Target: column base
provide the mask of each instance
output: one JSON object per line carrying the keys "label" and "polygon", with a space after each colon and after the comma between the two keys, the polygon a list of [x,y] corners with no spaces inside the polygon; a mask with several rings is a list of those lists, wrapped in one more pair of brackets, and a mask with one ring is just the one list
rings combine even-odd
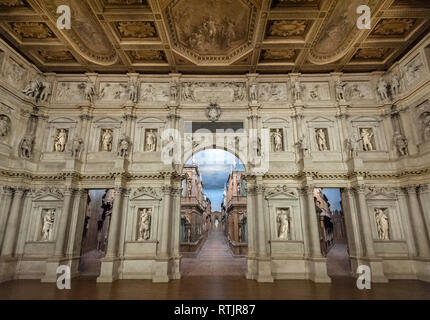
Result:
{"label": "column base", "polygon": [[265,283],[269,283],[274,282],[274,279],[271,272],[271,260],[267,258],[261,259],[263,258],[261,258],[256,261],[257,263],[257,269],[256,278],[257,282]]}
{"label": "column base", "polygon": [[98,283],[110,283],[115,281],[119,279],[119,270],[121,263],[121,259],[118,258],[106,257],[101,260],[101,271],[99,276],[96,281]]}
{"label": "column base", "polygon": [[371,257],[373,258],[363,258],[357,261],[361,264],[370,266],[371,272],[371,282],[374,283],[388,283],[388,278],[384,275],[383,259],[379,258],[375,258]]}
{"label": "column base", "polygon": [[247,260],[247,268],[246,279],[250,280],[254,280],[256,279],[257,269],[257,262],[255,257],[253,256],[248,255]]}
{"label": "column base", "polygon": [[15,279],[15,275],[18,262],[19,261],[15,258],[11,257],[1,257],[0,262],[0,283],[8,281],[13,280]]}
{"label": "column base", "polygon": [[45,275],[41,279],[41,283],[51,283],[56,282],[58,278],[57,269],[59,265],[65,265],[70,267],[70,274],[71,278],[77,277],[79,273],[78,271],[79,261],[80,257],[67,257],[55,258],[56,257],[46,260]]}
{"label": "column base", "polygon": [[418,281],[419,280],[423,281],[430,282],[430,259],[421,259],[415,261],[415,268]]}
{"label": "column base", "polygon": [[173,277],[172,278],[171,268],[172,270],[173,259],[165,258],[167,259],[159,259],[154,262],[154,271],[152,279],[152,282],[157,283],[166,283],[170,281]]}
{"label": "column base", "polygon": [[308,274],[309,280],[310,280],[316,283],[331,283],[331,278],[328,276],[327,271],[327,259],[322,257],[320,258],[310,258],[307,263],[308,267]]}

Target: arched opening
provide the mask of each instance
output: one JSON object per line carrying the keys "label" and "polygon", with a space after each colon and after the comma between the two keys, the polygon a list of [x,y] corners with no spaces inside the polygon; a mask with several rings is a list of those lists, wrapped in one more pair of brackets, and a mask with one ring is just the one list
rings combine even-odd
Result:
{"label": "arched opening", "polygon": [[218,149],[208,149],[197,152],[186,161],[182,171],[184,178],[182,182],[180,232],[180,251],[182,256],[181,267],[181,276],[220,275],[229,275],[244,276],[246,272],[247,236],[247,202],[245,174],[246,170],[240,159],[230,152]]}

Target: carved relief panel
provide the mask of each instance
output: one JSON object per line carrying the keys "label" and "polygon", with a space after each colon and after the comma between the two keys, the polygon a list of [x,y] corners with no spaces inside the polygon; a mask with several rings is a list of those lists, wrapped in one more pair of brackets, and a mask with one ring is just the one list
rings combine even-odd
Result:
{"label": "carved relief panel", "polygon": [[143,103],[154,102],[162,102],[166,103],[169,102],[170,92],[170,85],[167,81],[166,83],[141,83],[140,93],[141,95],[141,100]]}
{"label": "carved relief panel", "polygon": [[287,87],[287,83],[261,83],[260,82],[258,91],[259,93],[259,100],[262,102],[268,102],[287,101],[288,99]]}
{"label": "carved relief panel", "polygon": [[24,86],[26,79],[26,71],[24,67],[20,64],[11,58],[5,60],[5,63],[3,69],[3,76],[8,83],[14,87],[19,90],[22,90]]}
{"label": "carved relief panel", "polygon": [[84,91],[82,88],[82,82],[73,82],[59,81],[56,86],[54,98],[54,101],[60,103],[68,103],[66,104],[84,102]]}
{"label": "carved relief panel", "polygon": [[122,83],[106,82],[102,82],[100,83],[99,96],[99,100],[103,102],[107,101],[108,102],[122,102],[128,99],[128,85],[126,82]]}

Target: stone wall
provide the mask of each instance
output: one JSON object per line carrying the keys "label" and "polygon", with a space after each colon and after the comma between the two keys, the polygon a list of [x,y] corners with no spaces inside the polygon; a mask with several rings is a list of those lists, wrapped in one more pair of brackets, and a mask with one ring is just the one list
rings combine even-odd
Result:
{"label": "stone wall", "polygon": [[[248,267],[247,278],[261,281],[289,278],[309,279],[319,282],[328,282],[325,259],[321,254],[313,195],[314,187],[341,187],[352,270],[361,264],[370,265],[374,282],[395,278],[430,280],[429,265],[430,195],[429,191],[430,135],[430,72],[427,48],[430,37],[426,38],[387,71],[362,74],[308,74],[217,76],[126,74],[122,75],[88,74],[42,74],[4,43],[0,42],[0,162],[0,232],[1,238],[0,281],[27,277],[55,282],[58,264],[68,264],[76,276],[88,190],[113,188],[115,192],[107,250],[98,282],[108,282],[121,278],[147,278],[157,282],[180,278],[180,255],[179,251],[181,176],[183,161],[192,153],[214,145],[210,135],[205,141],[184,135],[185,121],[214,122],[242,122],[245,131],[238,134],[257,141],[257,158],[263,159],[260,166],[243,161],[249,154],[235,144],[224,147],[235,154],[245,163],[247,184]],[[278,239],[278,209],[288,210],[289,226],[287,237]]]}

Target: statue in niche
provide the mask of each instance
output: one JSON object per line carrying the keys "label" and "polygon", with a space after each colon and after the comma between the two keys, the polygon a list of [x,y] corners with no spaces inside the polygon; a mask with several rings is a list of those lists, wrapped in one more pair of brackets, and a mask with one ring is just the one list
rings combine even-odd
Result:
{"label": "statue in niche", "polygon": [[382,78],[378,81],[377,90],[382,101],[388,99],[388,85],[386,81]]}
{"label": "statue in niche", "polygon": [[113,135],[111,129],[105,129],[104,131],[103,129],[101,140],[102,147],[102,151],[107,152],[111,152],[112,150]]}
{"label": "statue in niche", "polygon": [[398,75],[396,74],[395,73],[392,77],[391,82],[391,87],[393,95],[396,96],[400,93],[400,79]]}
{"label": "statue in niche", "polygon": [[336,98],[337,101],[345,101],[345,88],[347,84],[339,79],[338,79],[335,86]]}
{"label": "statue in niche", "polygon": [[361,130],[361,139],[363,143],[363,147],[364,151],[373,151],[374,149],[373,142],[372,144],[373,133],[372,129],[368,128],[364,128],[362,129]]}
{"label": "statue in niche", "polygon": [[139,236],[138,240],[140,241],[145,240],[149,240],[150,236],[151,218],[152,209],[150,208],[143,208],[145,209],[140,209],[140,219],[139,232]]}
{"label": "statue in niche", "polygon": [[51,83],[44,81],[41,85],[39,89],[40,91],[39,96],[38,98],[40,102],[46,102],[49,96],[52,92],[52,88]]}
{"label": "statue in niche", "polygon": [[389,240],[389,226],[388,217],[385,212],[386,210],[381,209],[377,208],[379,209],[375,209],[375,217],[377,226],[378,236],[380,240]]}
{"label": "statue in niche", "polygon": [[30,97],[36,99],[39,93],[39,90],[41,86],[41,83],[36,79],[32,79],[34,80],[30,80],[30,81],[28,84],[22,91],[25,95]]}
{"label": "statue in niche", "polygon": [[42,235],[41,240],[44,241],[49,241],[51,240],[52,232],[55,216],[55,209],[49,209],[47,210],[46,210],[43,216]]}
{"label": "statue in niche", "polygon": [[3,115],[0,115],[0,137],[6,137],[9,133],[11,127],[10,120],[7,116]]}
{"label": "statue in niche", "polygon": [[241,191],[241,184],[240,179],[237,183],[237,196],[241,196],[242,192]]}
{"label": "statue in niche", "polygon": [[177,102],[178,100],[178,94],[179,96],[178,89],[178,84],[176,82],[172,82],[170,86],[170,101],[173,102]]}
{"label": "statue in niche", "polygon": [[95,87],[93,83],[92,82],[88,82],[84,84],[83,83],[84,94],[84,98],[90,102],[91,103],[95,102],[94,101],[94,97],[96,93],[95,91]]}
{"label": "statue in niche", "polygon": [[128,137],[124,136],[122,136],[119,142],[118,151],[118,156],[123,157],[128,157],[129,150],[130,144]]}
{"label": "statue in niche", "polygon": [[319,151],[327,151],[328,149],[327,139],[325,130],[321,128],[317,129],[316,130],[316,139]]}
{"label": "statue in niche", "polygon": [[254,82],[250,84],[249,91],[249,97],[250,101],[254,102],[258,102],[257,84]]}
{"label": "statue in niche", "polygon": [[72,142],[72,146],[71,155],[76,158],[80,156],[81,148],[82,148],[83,140],[77,136],[76,135]]}
{"label": "statue in niche", "polygon": [[302,99],[302,87],[300,81],[295,81],[294,86],[294,91],[293,89],[294,95],[295,102],[296,101],[301,101]]}
{"label": "statue in niche", "polygon": [[396,131],[393,136],[393,143],[396,148],[399,155],[402,156],[407,156],[408,154],[408,142],[405,136],[399,132],[397,131]]}
{"label": "statue in niche", "polygon": [[145,151],[154,152],[156,151],[157,143],[156,129],[148,129],[146,132],[145,147]]}
{"label": "statue in niche", "polygon": [[32,135],[28,135],[24,136],[20,144],[19,149],[19,155],[24,158],[31,158],[33,150],[34,138]]}
{"label": "statue in niche", "polygon": [[64,152],[67,141],[67,130],[65,129],[60,129],[57,134],[55,138],[54,147],[55,152]]}
{"label": "statue in niche", "polygon": [[278,226],[277,231],[278,229],[278,238],[282,240],[288,240],[289,228],[289,226],[288,209],[278,209],[277,222]]}
{"label": "statue in niche", "polygon": [[131,102],[136,103],[138,102],[138,98],[137,87],[135,83],[136,82],[130,81],[129,86],[129,92],[128,97],[129,101],[133,101]]}
{"label": "statue in niche", "polygon": [[283,151],[283,136],[281,131],[278,127],[277,129],[273,130],[271,134],[272,138],[272,143],[274,152],[279,152]]}

